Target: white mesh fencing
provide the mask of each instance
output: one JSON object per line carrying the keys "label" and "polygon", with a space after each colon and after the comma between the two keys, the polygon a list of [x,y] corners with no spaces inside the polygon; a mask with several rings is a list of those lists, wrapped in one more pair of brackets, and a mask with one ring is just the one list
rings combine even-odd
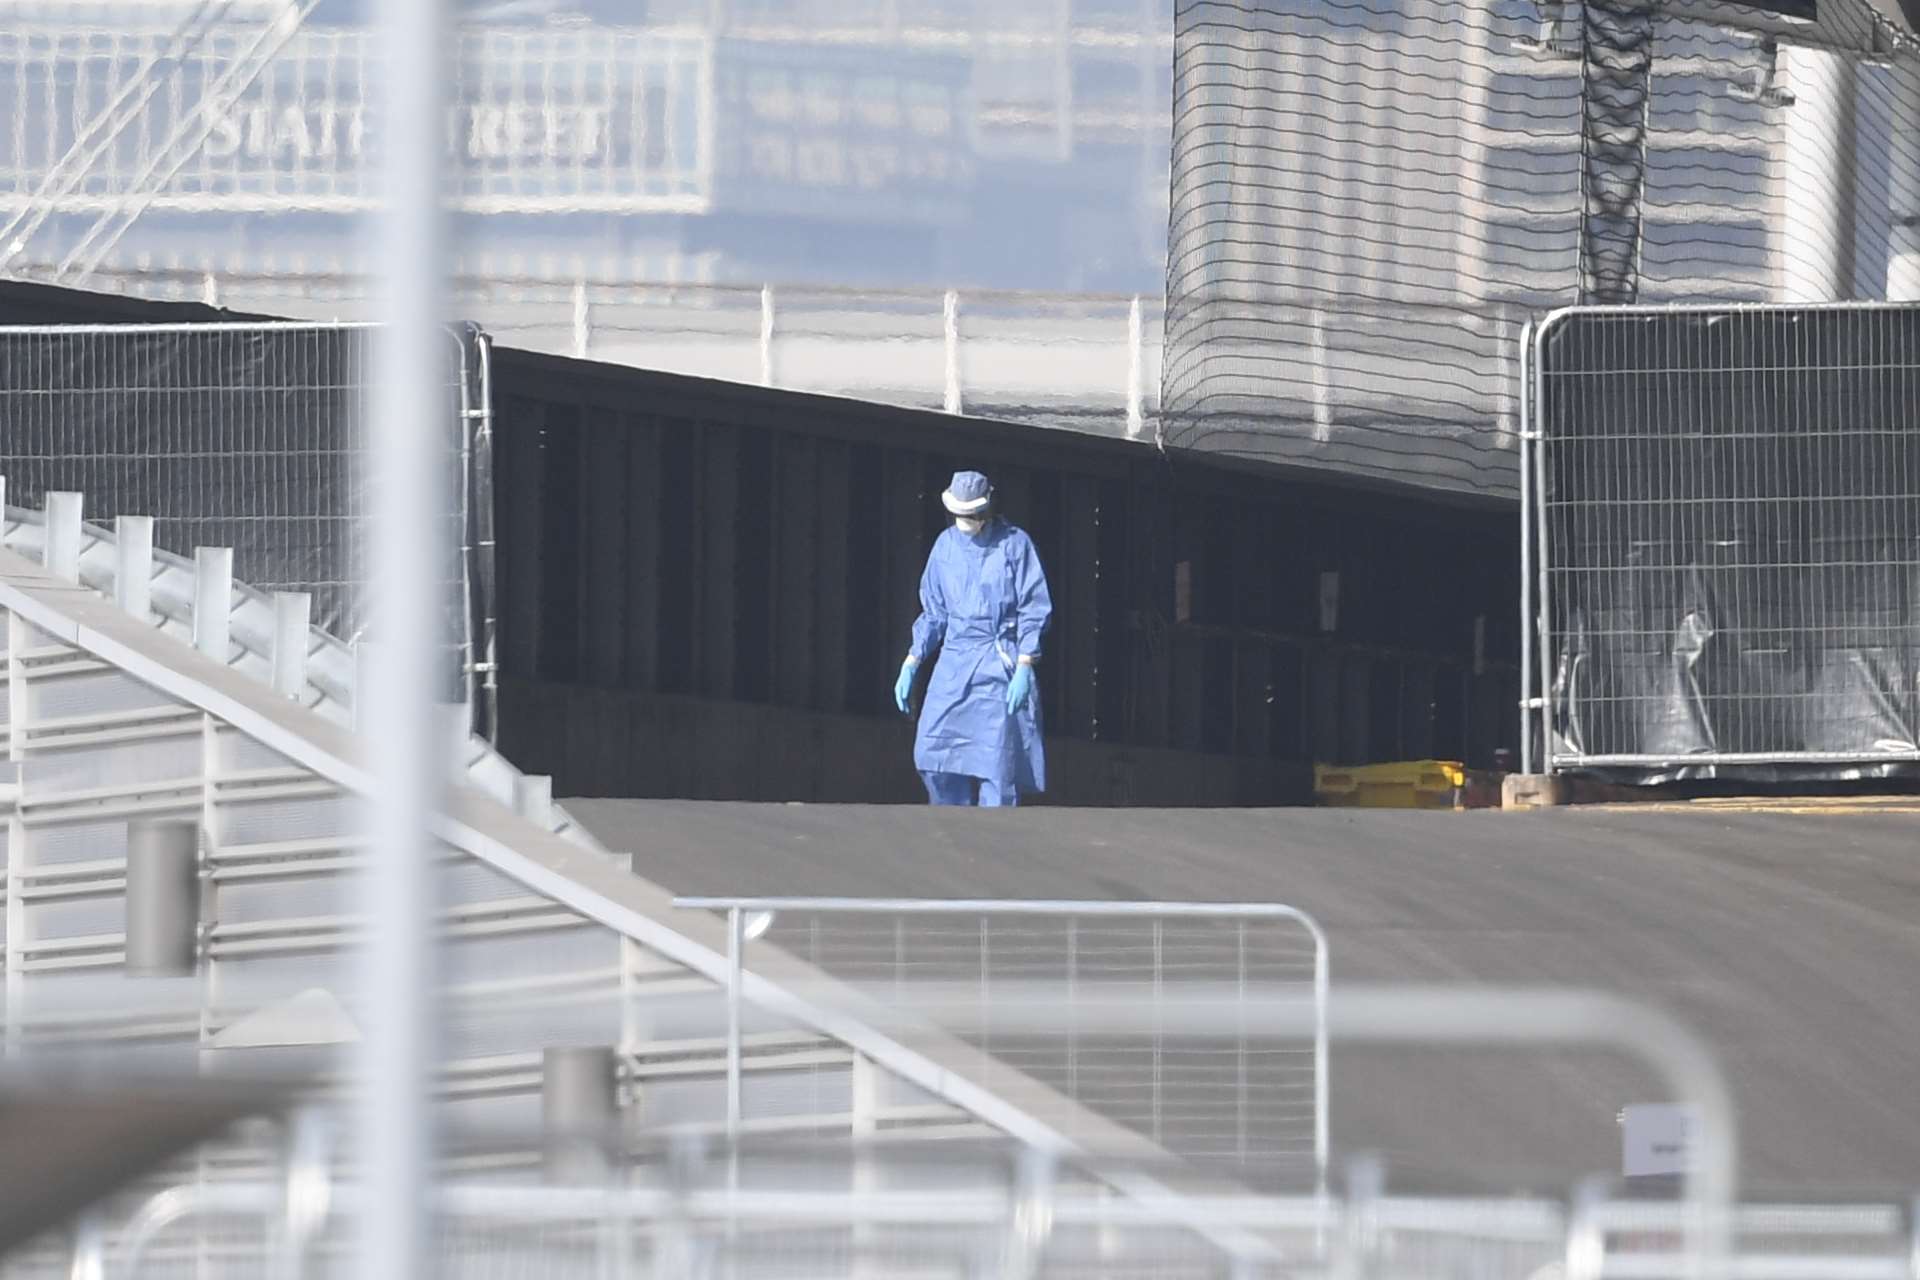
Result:
{"label": "white mesh fencing", "polygon": [[[366,482],[363,474],[366,325],[274,324],[0,327],[0,465],[10,504],[36,508],[52,490],[81,492],[89,520],[108,525],[118,514],[153,517],[155,547],[191,557],[197,547],[231,547],[235,579],[258,589],[309,592],[314,624],[342,639],[356,639],[364,624]],[[490,495],[482,481],[489,443],[485,365],[476,333],[448,331],[444,433],[449,557],[442,570],[447,642],[462,670],[474,668],[475,632],[486,632],[488,607],[475,591],[489,579],[483,565]]]}
{"label": "white mesh fencing", "polygon": [[[760,944],[748,943],[743,962],[753,968],[753,946],[771,942],[840,982],[897,1006],[902,990],[931,982],[976,990],[978,1008],[964,1037],[987,1055],[982,1084],[991,1089],[1002,1070],[1036,1082],[1183,1159],[1265,1189],[1310,1190],[1324,1179],[1327,1144],[1327,1048],[1324,1034],[1296,1042],[1277,1040],[1252,1023],[1219,1041],[1164,1034],[1148,1020],[1138,1032],[1092,1034],[1067,1024],[1045,1034],[995,1024],[996,988],[1031,983],[1136,985],[1154,1007],[1192,984],[1291,990],[1324,1003],[1328,958],[1317,925],[1287,907],[1246,904],[907,902],[799,899],[742,901],[766,922]],[[688,900],[682,904],[724,905],[724,900]]]}

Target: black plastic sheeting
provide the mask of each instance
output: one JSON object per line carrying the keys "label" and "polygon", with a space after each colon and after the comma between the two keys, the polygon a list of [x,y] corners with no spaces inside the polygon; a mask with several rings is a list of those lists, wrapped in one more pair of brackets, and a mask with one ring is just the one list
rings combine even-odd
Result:
{"label": "black plastic sheeting", "polygon": [[[1556,757],[1648,756],[1658,761],[1605,769],[1615,777],[1643,783],[1716,778],[1798,781],[1920,776],[1920,306],[1884,308],[1575,314],[1552,328],[1542,354],[1552,688]],[[1756,757],[1756,762],[1715,762],[1720,754]]]}
{"label": "black plastic sheeting", "polygon": [[[88,521],[108,526],[119,514],[152,516],[156,547],[189,557],[201,546],[232,547],[236,580],[259,589],[309,592],[314,625],[350,641],[366,626],[366,554],[359,538],[369,501],[361,465],[368,329],[325,325],[0,328],[0,464],[10,504],[41,508],[47,491],[79,491]],[[448,559],[444,569],[448,645],[466,652],[492,632],[490,435],[484,428],[486,398],[478,331],[464,326],[451,332],[461,357],[450,371],[445,422]]]}

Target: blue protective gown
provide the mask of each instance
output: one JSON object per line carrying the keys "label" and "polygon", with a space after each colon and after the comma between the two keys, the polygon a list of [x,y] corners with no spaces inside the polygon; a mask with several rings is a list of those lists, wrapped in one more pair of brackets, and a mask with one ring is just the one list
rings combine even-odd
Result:
{"label": "blue protective gown", "polygon": [[1045,790],[1045,764],[1038,707],[1038,683],[1022,708],[1011,717],[1005,709],[1010,680],[1018,655],[1040,656],[1041,638],[1050,621],[1051,603],[1044,572],[1028,534],[996,517],[976,537],[950,526],[934,542],[919,587],[922,611],[913,627],[911,654],[923,662],[936,647],[941,651],[929,681],[918,723],[914,760],[919,771],[957,774],[991,781],[1027,793]]}

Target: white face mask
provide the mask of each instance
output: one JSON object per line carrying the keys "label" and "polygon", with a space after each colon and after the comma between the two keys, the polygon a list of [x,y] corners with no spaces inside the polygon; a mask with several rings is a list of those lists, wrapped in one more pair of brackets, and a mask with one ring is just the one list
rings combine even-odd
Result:
{"label": "white face mask", "polygon": [[955,522],[957,529],[969,535],[976,535],[984,528],[985,520],[980,518],[956,517]]}

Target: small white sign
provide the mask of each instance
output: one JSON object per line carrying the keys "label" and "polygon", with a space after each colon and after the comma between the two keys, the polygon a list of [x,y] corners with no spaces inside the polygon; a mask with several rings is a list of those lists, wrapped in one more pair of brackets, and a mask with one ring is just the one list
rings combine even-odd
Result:
{"label": "small white sign", "polygon": [[1673,1175],[1686,1173],[1688,1161],[1688,1146],[1693,1125],[1692,1108],[1678,1104],[1639,1104],[1626,1107],[1622,1113],[1622,1174],[1628,1177]]}

